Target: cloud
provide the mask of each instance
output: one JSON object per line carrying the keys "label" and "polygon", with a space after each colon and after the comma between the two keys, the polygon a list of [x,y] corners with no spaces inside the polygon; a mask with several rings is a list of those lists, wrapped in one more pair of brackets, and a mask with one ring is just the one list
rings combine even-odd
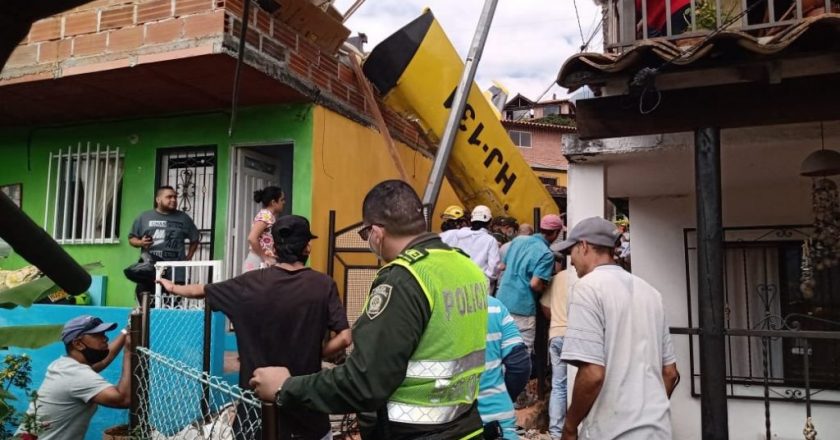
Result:
{"label": "cloud", "polygon": [[[498,4],[486,45],[480,62],[476,80],[483,89],[488,87],[493,79],[505,84],[512,95],[519,93],[532,99],[538,98],[553,82],[564,61],[581,50],[581,28],[585,38],[589,38],[600,19],[600,9],[590,0],[576,0],[581,24],[579,29],[573,0],[502,0]],[[363,32],[369,36],[368,50],[421,13],[424,7],[430,7],[461,56],[465,57],[473,37],[480,14],[484,4],[484,0],[368,0],[348,21],[347,25],[354,33]],[[559,98],[566,95],[566,90],[554,85],[542,99],[550,99],[555,92]],[[354,0],[337,0],[335,6],[343,13]],[[600,46],[591,46],[589,50],[601,50]],[[602,40],[596,35],[594,43],[598,43]]]}

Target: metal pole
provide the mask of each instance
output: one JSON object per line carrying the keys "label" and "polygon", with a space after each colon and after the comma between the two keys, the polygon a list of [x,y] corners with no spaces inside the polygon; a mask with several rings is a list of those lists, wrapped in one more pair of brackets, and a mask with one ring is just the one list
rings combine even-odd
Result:
{"label": "metal pole", "polygon": [[[211,349],[211,340],[212,314],[206,298],[204,301],[203,344],[202,371],[209,377],[210,373]],[[202,399],[202,414],[205,420],[210,420],[210,389],[208,381],[202,383],[204,399]],[[211,266],[210,271],[210,279],[212,279],[212,274],[213,270]]]}
{"label": "metal pole", "polygon": [[455,92],[452,106],[426,187],[422,204],[428,206],[428,216],[426,221],[430,221],[441,187],[445,172],[446,165],[448,161],[466,104],[469,94],[485,44],[496,8],[498,0],[486,0],[478,23],[477,28],[466,59],[464,72]]}
{"label": "metal pole", "polygon": [[143,290],[141,300],[142,326],[142,339],[140,345],[147,348],[150,347],[150,292]]}
{"label": "metal pole", "polygon": [[130,384],[131,396],[129,412],[129,432],[133,432],[139,426],[140,386],[139,375],[142,371],[138,369],[139,363],[139,357],[137,353],[137,348],[142,341],[143,321],[142,313],[135,312],[130,315],[130,342],[129,346],[130,354],[129,358],[131,363],[130,369],[132,376]]}
{"label": "metal pole", "polygon": [[701,394],[701,412],[702,438],[706,440],[728,440],[728,424],[725,363],[720,361],[725,358],[725,339],[724,312],[722,202],[720,154],[720,128],[702,128],[695,131],[695,175],[697,211],[699,316],[702,332],[700,339]]}
{"label": "metal pole", "polygon": [[[327,274],[332,278],[334,274],[335,244],[336,237],[335,234],[335,218],[336,214],[335,210],[330,210],[328,223],[329,223],[328,251],[327,270]],[[346,291],[342,293],[346,295]]]}
{"label": "metal pole", "polygon": [[261,415],[262,419],[261,440],[276,440],[278,427],[277,425],[276,408],[274,404],[269,402],[262,402]]}

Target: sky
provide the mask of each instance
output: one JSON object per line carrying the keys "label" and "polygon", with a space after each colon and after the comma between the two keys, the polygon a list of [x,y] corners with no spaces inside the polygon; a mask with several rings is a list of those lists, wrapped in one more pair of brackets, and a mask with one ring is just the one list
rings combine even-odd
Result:
{"label": "sky", "polygon": [[[582,40],[591,37],[600,21],[601,15],[593,0],[500,0],[498,4],[477,73],[476,80],[482,89],[488,88],[495,79],[508,88],[510,98],[519,93],[534,101],[551,86],[542,100],[551,99],[555,93],[558,99],[567,95],[566,90],[553,83],[563,62],[572,55],[580,51]],[[361,31],[369,37],[366,51],[421,14],[424,7],[429,7],[460,54],[464,58],[474,35],[484,0],[367,0],[346,23],[354,35]],[[590,51],[601,51],[602,39],[599,30],[590,44]],[[342,14],[353,4],[353,0],[336,0],[334,4]],[[575,2],[580,18],[580,28],[575,9]]]}

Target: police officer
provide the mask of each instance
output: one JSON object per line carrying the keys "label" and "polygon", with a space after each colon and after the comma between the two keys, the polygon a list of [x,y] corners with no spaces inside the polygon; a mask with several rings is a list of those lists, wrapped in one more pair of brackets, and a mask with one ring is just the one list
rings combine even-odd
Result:
{"label": "police officer", "polygon": [[480,439],[483,429],[476,403],[479,381],[485,362],[484,352],[487,327],[487,282],[481,270],[468,257],[444,244],[436,234],[427,233],[421,200],[409,185],[396,179],[377,184],[365,197],[363,205],[363,226],[358,232],[378,257],[388,263],[377,274],[362,314],[353,328],[354,350],[343,365],[314,374],[294,377],[283,367],[257,368],[251,382],[260,398],[275,401],[280,408],[306,408],[327,413],[357,412],[363,439],[391,440],[425,438],[446,439]]}

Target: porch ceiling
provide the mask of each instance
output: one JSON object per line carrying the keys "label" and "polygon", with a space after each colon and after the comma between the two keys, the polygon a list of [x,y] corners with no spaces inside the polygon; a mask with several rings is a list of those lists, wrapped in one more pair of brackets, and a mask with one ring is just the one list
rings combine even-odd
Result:
{"label": "porch ceiling", "polygon": [[[820,148],[820,124],[810,123],[769,127],[726,130],[722,132],[721,164],[722,184],[725,192],[754,188],[765,188],[769,193],[779,188],[799,187],[807,194],[812,180],[799,175],[800,163],[811,153]],[[671,136],[660,148],[639,151],[629,150],[620,154],[608,154],[577,158],[577,161],[604,163],[607,174],[607,197],[647,197],[692,195],[695,191],[695,183],[693,135],[688,133]],[[825,123],[825,141],[828,148],[840,145],[840,120]]]}
{"label": "porch ceiling", "polygon": [[[212,54],[94,72],[38,81],[0,86],[0,126],[69,123],[79,121],[147,116],[165,114],[230,109],[236,60],[227,54]],[[307,100],[302,94],[249,66],[243,64],[239,104],[243,106],[298,102]]]}

